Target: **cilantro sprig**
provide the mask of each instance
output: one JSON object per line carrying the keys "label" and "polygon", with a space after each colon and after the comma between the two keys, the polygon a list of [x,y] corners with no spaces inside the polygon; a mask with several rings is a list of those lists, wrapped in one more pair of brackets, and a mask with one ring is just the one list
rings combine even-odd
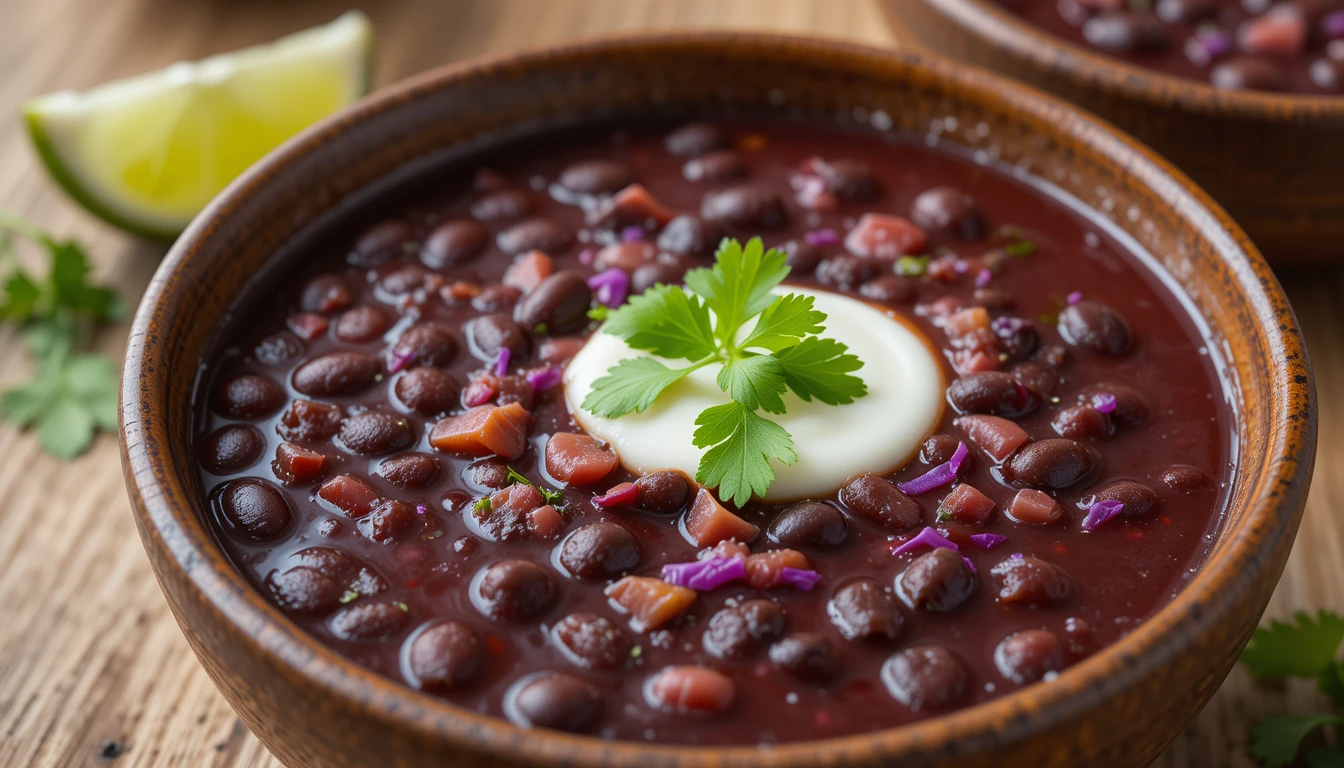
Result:
{"label": "cilantro sprig", "polygon": [[[764,495],[775,479],[771,460],[787,465],[798,460],[790,433],[763,414],[782,415],[787,407],[782,395],[789,391],[807,403],[815,399],[830,406],[848,404],[868,393],[865,382],[853,373],[864,365],[843,343],[822,336],[826,314],[815,309],[813,296],[774,293],[789,273],[785,255],[754,238],[745,245],[726,238],[718,248],[714,267],[694,269],[685,275],[686,288],[659,284],[608,314],[603,331],[620,338],[632,347],[668,361],[686,361],[675,367],[649,356],[624,359],[596,381],[581,407],[598,416],[612,418],[647,410],[673,383],[706,366],[719,365],[716,381],[730,401],[707,409],[696,418],[693,445],[706,449],[697,471],[697,482],[718,490],[720,498],[741,507],[754,496]],[[743,333],[753,318],[756,324]]]}
{"label": "cilantro sprig", "polygon": [[[90,265],[86,253],[73,241],[56,239],[27,221],[0,212],[0,320],[18,325],[29,353],[37,359],[34,378],[0,393],[0,415],[22,429],[35,428],[41,448],[60,459],[72,459],[88,449],[97,430],[116,429],[118,370],[109,358],[81,352],[96,325],[117,320],[124,314],[124,303],[112,289],[89,282]],[[43,278],[21,267],[16,251],[16,239],[29,242],[45,253],[50,270]]]}
{"label": "cilantro sprig", "polygon": [[[1304,612],[1298,612],[1291,623],[1272,621],[1268,627],[1257,629],[1241,657],[1241,662],[1258,680],[1275,680],[1289,677],[1314,678],[1320,691],[1329,698],[1337,712],[1274,716],[1263,719],[1251,729],[1250,754],[1268,768],[1283,768],[1294,761],[1305,738],[1319,729],[1333,727],[1338,733],[1344,725],[1344,716],[1338,712],[1344,709],[1344,663],[1339,660],[1340,647],[1344,640],[1344,618],[1329,611],[1321,611],[1314,617]],[[1305,756],[1308,768],[1344,765],[1344,738],[1337,738],[1335,743],[1310,750]]]}

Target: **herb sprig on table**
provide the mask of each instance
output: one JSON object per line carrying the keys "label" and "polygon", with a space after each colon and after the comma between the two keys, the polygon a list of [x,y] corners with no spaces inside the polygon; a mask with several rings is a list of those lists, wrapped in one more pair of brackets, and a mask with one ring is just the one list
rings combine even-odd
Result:
{"label": "herb sprig on table", "polygon": [[[88,449],[97,430],[115,430],[117,420],[118,371],[110,358],[83,352],[89,335],[98,324],[114,321],[124,315],[125,305],[112,289],[91,283],[89,261],[84,251],[73,241],[57,239],[27,221],[0,212],[0,320],[18,324],[27,349],[35,359],[36,369],[33,379],[0,393],[0,415],[22,429],[35,428],[42,449],[58,458],[71,459]],[[30,242],[45,254],[50,270],[44,277],[36,275],[20,266],[16,251],[16,238]]]}
{"label": "herb sprig on table", "polygon": [[1240,660],[1257,680],[1276,680],[1293,677],[1315,679],[1318,687],[1331,701],[1336,712],[1275,716],[1263,719],[1252,728],[1250,754],[1261,761],[1266,768],[1281,768],[1293,762],[1304,740],[1319,728],[1334,727],[1337,737],[1335,743],[1309,750],[1305,756],[1307,768],[1344,767],[1344,713],[1344,663],[1339,660],[1340,647],[1344,640],[1344,618],[1330,611],[1321,611],[1314,617],[1304,612],[1298,612],[1291,623],[1272,621],[1268,627],[1257,629]]}
{"label": "herb sprig on table", "polygon": [[[717,250],[715,266],[686,272],[685,287],[658,285],[608,314],[603,330],[622,339],[631,347],[668,360],[688,361],[687,365],[674,368],[648,356],[623,360],[597,380],[581,406],[596,415],[610,418],[647,410],[668,387],[694,371],[712,365],[721,366],[716,381],[731,401],[705,410],[697,417],[693,445],[707,449],[697,469],[697,481],[740,507],[754,495],[763,495],[775,479],[770,460],[792,465],[797,458],[790,433],[762,413],[780,415],[787,409],[782,397],[788,390],[807,403],[816,400],[829,405],[848,404],[868,393],[864,381],[852,373],[864,365],[844,344],[822,336],[826,314],[815,309],[813,296],[772,293],[790,272],[783,252],[765,249],[759,237],[744,244],[726,238]],[[755,318],[755,326],[739,340],[742,330]]]}

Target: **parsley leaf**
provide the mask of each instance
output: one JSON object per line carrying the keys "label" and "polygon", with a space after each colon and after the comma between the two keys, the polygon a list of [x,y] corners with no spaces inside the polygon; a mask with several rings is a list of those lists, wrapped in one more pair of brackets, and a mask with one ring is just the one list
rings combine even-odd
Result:
{"label": "parsley leaf", "polygon": [[696,365],[673,369],[651,358],[639,357],[623,360],[594,382],[592,389],[585,397],[580,407],[598,416],[613,418],[621,416],[632,411],[641,413],[648,409],[665,389],[700,366]]}
{"label": "parsley leaf", "polygon": [[1323,726],[1344,724],[1344,717],[1322,714],[1270,716],[1256,724],[1251,731],[1250,754],[1262,762],[1266,768],[1283,768],[1294,760],[1302,741],[1313,731]]}
{"label": "parsley leaf", "polygon": [[608,333],[620,337],[632,348],[646,351],[663,358],[697,360],[715,353],[716,348],[708,309],[700,297],[689,295],[678,286],[658,285],[609,314],[604,330]]}
{"label": "parsley leaf", "polygon": [[814,297],[797,294],[788,294],[776,298],[760,315],[756,325],[751,333],[738,345],[743,348],[759,347],[775,352],[798,343],[806,336],[820,333],[825,330],[822,323],[826,318],[825,314],[813,308],[815,301]]}
{"label": "parsley leaf", "polygon": [[115,430],[117,421],[118,374],[109,359],[96,355],[55,356],[40,364],[37,376],[33,380],[5,391],[0,397],[0,414],[20,428],[35,428],[40,444],[45,451],[61,459],[71,460],[88,449],[97,429]]}
{"label": "parsley leaf", "polygon": [[741,507],[755,495],[764,495],[776,477],[768,462],[773,459],[790,465],[797,460],[791,436],[780,426],[762,417],[741,403],[735,401],[707,409],[696,420],[697,429],[692,437],[695,447],[710,447],[703,457],[697,472],[697,481],[708,487],[717,487],[720,497]]}
{"label": "parsley leaf", "polygon": [[804,401],[810,402],[814,396],[820,402],[830,405],[848,404],[868,393],[866,383],[852,372],[862,367],[863,363],[842,344],[831,339],[816,337],[808,337],[798,344],[779,351],[775,355],[782,367],[783,376],[789,388]]}
{"label": "parsley leaf", "polygon": [[735,401],[753,411],[760,408],[774,414],[785,413],[785,405],[780,396],[787,390],[781,363],[776,357],[761,355],[751,355],[738,359],[730,360],[720,371],[717,377],[718,385]]}
{"label": "parsley leaf", "polygon": [[1341,644],[1344,640],[1344,617],[1321,610],[1314,618],[1306,612],[1296,612],[1291,623],[1272,621],[1268,627],[1256,629],[1240,660],[1256,678],[1317,677],[1327,667],[1334,663]]}
{"label": "parsley leaf", "polygon": [[716,317],[715,333],[722,344],[729,346],[734,344],[737,331],[746,320],[762,312],[773,302],[772,291],[789,273],[785,253],[773,249],[766,251],[760,238],[752,238],[744,247],[736,240],[724,239],[716,254],[716,263],[711,269],[702,268],[686,272],[685,282],[695,293],[703,297]]}

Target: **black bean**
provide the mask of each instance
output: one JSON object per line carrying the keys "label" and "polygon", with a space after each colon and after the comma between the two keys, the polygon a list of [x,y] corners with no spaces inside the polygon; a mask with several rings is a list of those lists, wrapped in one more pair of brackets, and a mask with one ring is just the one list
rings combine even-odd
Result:
{"label": "black bean", "polygon": [[496,239],[498,247],[508,256],[514,256],[535,250],[554,255],[569,246],[573,240],[572,234],[560,225],[548,219],[531,219],[515,225],[499,233]]}
{"label": "black bean", "polygon": [[862,284],[859,290],[860,295],[867,299],[888,304],[908,304],[914,299],[917,291],[915,284],[905,277],[892,275],[878,277]]}
{"label": "black bean", "polygon": [[1052,395],[1059,383],[1059,373],[1049,366],[1034,362],[1018,362],[1008,368],[1008,372],[1030,390],[1044,396]]}
{"label": "black bean", "polygon": [[423,263],[434,269],[443,269],[469,263],[481,255],[489,244],[489,233],[480,223],[470,220],[455,220],[440,224],[429,233],[421,250],[420,257]]}
{"label": "black bean", "polygon": [[916,558],[897,579],[898,588],[903,597],[912,608],[922,608],[936,612],[947,612],[960,605],[970,597],[975,587],[975,577],[967,567],[958,553],[947,548],[936,548]]}
{"label": "black bean", "polygon": [[1247,90],[1280,91],[1285,90],[1289,84],[1283,65],[1267,57],[1248,56],[1239,56],[1216,63],[1210,72],[1210,80],[1213,87],[1224,90]]}
{"label": "black bean", "polygon": [[289,331],[281,331],[264,337],[254,348],[254,354],[258,362],[268,365],[278,365],[302,355],[305,350],[305,346],[299,338]]}
{"label": "black bean", "polygon": [[401,500],[391,500],[380,503],[375,508],[358,520],[359,531],[368,539],[381,543],[391,541],[413,524],[417,517],[417,510],[411,503]]}
{"label": "black bean", "polygon": [[617,161],[601,159],[595,159],[574,163],[561,172],[558,178],[559,185],[570,193],[591,196],[610,194],[618,191],[633,182],[634,178],[628,167]]}
{"label": "black bean", "polygon": [[682,173],[685,179],[692,182],[702,181],[715,183],[739,179],[746,175],[746,164],[738,152],[731,150],[720,150],[707,153],[690,160],[683,166]]}
{"label": "black bean", "polygon": [[378,473],[392,485],[405,489],[417,489],[426,486],[438,476],[441,466],[437,458],[425,454],[412,453],[395,456],[384,460],[379,466]]}
{"label": "black bean", "polygon": [[877,198],[879,191],[879,185],[876,177],[868,165],[860,161],[848,159],[822,160],[814,159],[806,165],[823,181],[827,190],[844,202],[858,203],[869,202]]}
{"label": "black bean", "polygon": [[1310,65],[1309,74],[1313,84],[1324,90],[1337,92],[1344,89],[1344,62],[1324,57],[1316,60]]}
{"label": "black bean", "polygon": [[652,512],[662,514],[673,514],[681,510],[690,498],[692,487],[690,482],[682,472],[675,470],[659,470],[643,475],[635,481],[638,495],[638,502],[641,507]]}
{"label": "black bean", "polygon": [[831,621],[847,640],[896,640],[904,626],[904,618],[890,594],[874,579],[859,579],[845,585],[833,595],[827,606],[827,611]]}
{"label": "black bean", "polygon": [[268,482],[254,478],[245,478],[225,483],[212,494],[212,504],[218,518],[226,530],[238,537],[260,540],[274,539],[284,533],[290,526],[293,516],[288,502],[280,490]]}
{"label": "black bean", "polygon": [[1009,458],[1003,469],[1004,476],[1009,482],[1045,490],[1062,490],[1081,484],[1089,478],[1100,461],[1093,450],[1075,441],[1061,438],[1053,438],[1033,442],[1023,446]]}
{"label": "black bean", "polygon": [[336,275],[321,275],[311,279],[305,283],[300,292],[299,305],[302,311],[326,314],[344,309],[350,305],[354,298],[344,279]]}
{"label": "black bean", "polygon": [[346,451],[357,454],[375,456],[389,454],[409,447],[415,443],[415,436],[409,422],[404,416],[376,411],[367,411],[346,418],[342,423],[337,437],[339,445]]}
{"label": "black bean", "polygon": [[1187,465],[1173,465],[1159,473],[1159,481],[1171,490],[1188,493],[1209,488],[1212,482],[1208,474],[1197,468]]}
{"label": "black bean", "polygon": [[489,192],[476,200],[470,208],[471,215],[480,222],[491,223],[521,218],[531,212],[533,206],[531,196],[525,191],[514,189],[501,189]]}
{"label": "black bean", "polygon": [[1031,412],[1039,405],[1039,401],[1018,379],[1007,373],[999,371],[984,371],[965,375],[953,381],[946,392],[948,402],[960,413],[990,414],[1010,418],[1015,418]]}
{"label": "black bean", "polygon": [[816,501],[803,501],[791,505],[783,510],[769,525],[767,535],[771,541],[790,548],[813,549],[822,548],[827,549],[836,547],[845,542],[848,535],[848,525],[842,513],[830,504]]}
{"label": "black bean", "polygon": [[458,387],[449,375],[433,368],[415,368],[401,374],[396,380],[393,386],[395,396],[408,410],[429,418],[447,413],[456,404],[458,396]]}
{"label": "black bean", "polygon": [[944,433],[940,433],[927,438],[921,446],[919,457],[921,462],[928,465],[937,465],[949,461],[961,442],[954,436]]}
{"label": "black bean", "polygon": [[407,359],[419,366],[439,366],[448,365],[455,357],[459,347],[456,335],[447,325],[430,322],[415,325],[406,330],[397,340],[391,349],[394,357]]}
{"label": "black bean", "polygon": [[332,578],[313,567],[300,565],[283,570],[271,571],[264,583],[278,606],[287,611],[310,615],[326,615],[337,609],[346,590]]}
{"label": "black bean", "polygon": [[371,226],[360,235],[347,259],[351,264],[361,267],[375,266],[405,253],[413,237],[410,227],[407,223],[399,220],[389,220]]}
{"label": "black bean", "polygon": [[1062,670],[1065,666],[1065,654],[1063,644],[1054,633],[1041,629],[1031,629],[1013,633],[1000,642],[994,652],[995,665],[1003,676],[1014,683],[1022,685],[1039,680],[1048,673]]}
{"label": "black bean", "polygon": [[632,294],[641,294],[658,284],[671,285],[681,285],[686,270],[684,265],[660,261],[644,264],[635,269],[630,278],[630,290]]}
{"label": "black bean", "polygon": [[823,285],[843,291],[852,292],[874,277],[877,271],[873,260],[849,255],[837,255],[825,259],[818,264],[815,270],[816,279]]}
{"label": "black bean", "polygon": [[702,639],[705,651],[720,659],[744,659],[780,638],[784,632],[785,620],[783,612],[775,603],[764,599],[755,599],[721,609],[711,617]]}
{"label": "black bean", "polygon": [[581,732],[590,728],[599,717],[602,702],[601,695],[595,686],[577,677],[562,673],[542,672],[523,680],[509,692],[505,710],[511,720],[521,726],[545,728],[569,732]]}
{"label": "black bean", "polygon": [[789,240],[777,245],[776,249],[786,254],[786,264],[790,267],[792,276],[801,276],[814,273],[824,258],[823,250],[802,240]]}
{"label": "black bean", "polygon": [[513,356],[520,356],[525,353],[528,345],[528,335],[511,316],[499,313],[494,313],[471,319],[463,328],[471,354],[481,361],[493,362],[497,359],[500,349],[508,348]]}
{"label": "black bean", "polygon": [[392,321],[386,312],[370,305],[361,305],[348,310],[337,319],[333,328],[333,334],[338,340],[352,344],[360,344],[370,342],[381,336],[391,327]]}
{"label": "black bean", "polygon": [[875,524],[894,531],[908,530],[922,521],[922,510],[919,504],[900,491],[893,483],[875,474],[867,473],[850,478],[841,489],[839,495],[840,501],[853,513]]}
{"label": "black bean", "polygon": [[1093,300],[1084,300],[1068,306],[1059,313],[1058,330],[1065,341],[1074,346],[1083,347],[1106,355],[1121,355],[1129,350],[1131,343],[1130,329],[1122,317],[1107,305]]}
{"label": "black bean", "polygon": [[345,351],[327,353],[307,361],[295,370],[292,376],[292,382],[295,389],[304,394],[312,396],[326,397],[357,394],[372,384],[380,372],[381,364],[377,358],[358,352]]}
{"label": "black bean", "polygon": [[481,571],[473,583],[472,602],[480,612],[490,618],[518,620],[533,618],[549,607],[555,597],[555,581],[542,567],[531,561],[509,559],[494,563]]}
{"label": "black bean", "polygon": [[696,122],[687,124],[671,132],[665,137],[664,144],[667,151],[674,155],[689,157],[702,155],[708,152],[730,146],[730,138],[721,128],[708,123]]}
{"label": "black bean", "polygon": [[1031,556],[1007,558],[994,566],[990,573],[1000,581],[997,599],[1000,603],[1030,607],[1041,607],[1064,604],[1073,594],[1073,581],[1063,569],[1053,563]]}
{"label": "black bean", "polygon": [[483,670],[483,655],[475,633],[467,626],[458,622],[439,619],[425,625],[409,638],[402,652],[403,666],[409,683],[420,690],[449,690],[461,688],[474,682]]}
{"label": "black bean", "polygon": [[336,434],[344,417],[344,413],[339,406],[296,398],[281,415],[276,424],[277,433],[286,440],[297,442],[319,442],[327,440]]}
{"label": "black bean", "polygon": [[385,639],[400,632],[410,620],[408,611],[390,603],[368,602],[351,605],[343,609],[333,616],[330,621],[331,631],[337,638],[349,642],[373,641]]}
{"label": "black bean", "polygon": [[576,330],[586,325],[588,321],[587,312],[592,299],[592,293],[583,275],[575,271],[565,270],[551,275],[525,295],[515,308],[513,317],[524,328],[545,327],[547,333],[561,334]]}
{"label": "black bean", "polygon": [[1104,438],[1111,435],[1113,428],[1110,417],[1089,405],[1078,405],[1064,408],[1057,413],[1050,423],[1056,433],[1062,437],[1075,440]]}
{"label": "black bean", "polygon": [[1157,508],[1159,501],[1155,492],[1145,484],[1132,480],[1121,480],[1109,484],[1084,497],[1079,502],[1079,508],[1086,510],[1098,501],[1117,501],[1125,505],[1122,514],[1128,518],[1139,518],[1147,516]]}
{"label": "black bean", "polygon": [[883,665],[881,677],[890,695],[900,703],[915,711],[945,708],[961,700],[965,695],[969,682],[969,673],[964,663],[952,652],[940,646],[917,646],[900,651],[888,659]]}
{"label": "black bean", "polygon": [[379,279],[378,283],[380,288],[387,293],[396,296],[400,296],[411,293],[424,287],[429,273],[421,264],[404,264],[383,274]]}
{"label": "black bean", "polygon": [[1190,24],[1211,17],[1217,12],[1219,5],[1218,0],[1157,0],[1155,9],[1159,18],[1168,23],[1177,24]]}
{"label": "black bean", "polygon": [[1094,46],[1113,53],[1130,53],[1159,51],[1169,46],[1169,36],[1166,26],[1157,18],[1136,13],[1122,12],[1108,12],[1088,20],[1082,27],[1083,37]]}
{"label": "black bean", "polygon": [[626,632],[608,619],[589,613],[576,613],[565,617],[551,630],[551,637],[567,659],[578,666],[591,669],[619,669],[628,663],[633,644]]}
{"label": "black bean", "polygon": [[840,671],[840,661],[832,645],[821,635],[812,633],[795,633],[772,645],[769,652],[769,658],[776,667],[805,681],[815,684],[822,684],[834,678]]}
{"label": "black bean", "polygon": [[215,475],[226,475],[235,473],[254,465],[266,449],[266,440],[258,429],[249,425],[230,425],[217,430],[202,440],[199,452],[200,462],[205,469]]}
{"label": "black bean", "polygon": [[558,560],[572,575],[582,578],[603,580],[614,578],[636,567],[641,560],[639,547],[633,535],[622,526],[609,522],[597,522],[584,525],[573,531],[560,545]]}
{"label": "black bean", "polygon": [[246,374],[227,379],[216,391],[213,399],[214,411],[228,418],[253,420],[267,416],[279,410],[285,403],[287,398],[283,389],[272,380],[264,376],[253,374]]}
{"label": "black bean", "polygon": [[522,291],[515,286],[500,284],[485,286],[477,296],[471,298],[471,306],[479,312],[488,313],[502,312],[513,308],[522,295]]}
{"label": "black bean", "polygon": [[721,225],[691,214],[682,214],[670,220],[657,237],[657,247],[673,254],[697,257],[705,257],[712,256],[725,235]]}
{"label": "black bean", "polygon": [[974,241],[983,237],[985,228],[982,216],[973,198],[957,189],[949,187],[936,187],[923,192],[915,198],[910,212],[913,222],[931,234],[946,237],[954,237],[964,241]]}
{"label": "black bean", "polygon": [[761,184],[743,184],[718,191],[709,192],[704,196],[701,207],[701,216],[706,220],[739,230],[749,230],[754,233],[778,229],[787,224],[788,216],[783,200],[773,187]]}

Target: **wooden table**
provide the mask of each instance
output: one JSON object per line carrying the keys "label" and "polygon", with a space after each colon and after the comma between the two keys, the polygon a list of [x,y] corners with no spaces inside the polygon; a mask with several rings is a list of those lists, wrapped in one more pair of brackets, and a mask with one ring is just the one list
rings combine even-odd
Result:
{"label": "wooden table", "polygon": [[[219,696],[183,640],[150,571],[132,523],[113,437],[101,436],[90,453],[69,464],[42,455],[33,437],[0,425],[0,674],[0,766],[279,766]],[[114,231],[75,208],[51,185],[34,159],[16,111],[25,98],[59,88],[77,88],[269,38],[330,19],[344,6],[313,0],[0,0],[0,202],[0,206],[89,245],[99,277],[114,283],[128,297],[139,297],[164,250]],[[704,27],[778,30],[846,38],[877,45],[895,45],[895,36],[871,0],[511,0],[505,1],[389,0],[367,4],[378,30],[380,83],[461,58],[612,31]],[[1344,387],[1344,267],[1281,275],[1302,321],[1314,360],[1321,397],[1321,442],[1315,483],[1295,551],[1268,612],[1275,618],[1306,607],[1344,608],[1344,475]],[[1262,714],[1306,711],[1323,703],[1310,685],[1273,689],[1254,687],[1239,669],[1158,764],[1162,766],[1253,766],[1245,754],[1246,728]],[[29,374],[29,363],[11,331],[0,332],[0,387]],[[125,323],[101,335],[100,351],[120,357],[126,334]]]}

